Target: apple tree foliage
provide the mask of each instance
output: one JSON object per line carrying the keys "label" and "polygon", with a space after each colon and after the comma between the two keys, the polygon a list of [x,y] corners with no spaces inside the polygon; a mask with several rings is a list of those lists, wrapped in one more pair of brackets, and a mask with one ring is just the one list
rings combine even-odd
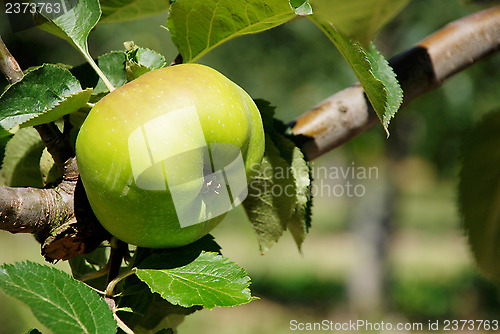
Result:
{"label": "apple tree foliage", "polygon": [[[54,164],[33,126],[54,122],[62,127],[62,118],[69,119],[72,126],[70,136],[74,140],[91,104],[95,103],[108,93],[111,86],[118,87],[150,71],[167,66],[173,61],[152,50],[124,41],[124,49],[101,55],[89,55],[87,38],[96,24],[121,22],[163,12],[167,13],[165,24],[179,53],[175,62],[192,63],[228,40],[248,34],[260,33],[300,17],[311,20],[319,27],[339,50],[356,75],[388,135],[389,124],[402,102],[402,93],[392,68],[371,42],[376,32],[406,5],[409,0],[384,1],[374,0],[184,0],[168,1],[146,0],[79,0],[71,10],[62,15],[39,13],[35,14],[38,27],[68,41],[89,63],[72,68],[61,64],[46,64],[27,70],[23,79],[9,86],[0,98],[0,138],[3,160],[0,176],[3,185],[43,187],[59,177]],[[133,248],[132,255],[110,283],[100,273],[108,269],[109,247],[100,247],[88,254],[75,256],[69,260],[72,271],[72,276],[51,267],[28,262],[0,266],[0,289],[29,306],[41,323],[56,333],[116,333],[117,329],[147,333],[169,333],[176,329],[180,318],[203,308],[238,306],[258,298],[250,293],[250,279],[243,268],[222,255],[220,248],[211,236],[207,235],[193,244],[174,249],[159,249]],[[274,109],[268,101],[256,100],[263,119],[266,136],[265,154],[261,166],[262,173],[250,189],[263,191],[260,199],[250,195],[243,204],[256,234],[261,253],[265,253],[286,231],[290,231],[299,249],[310,227],[312,199],[309,194],[311,179],[309,165],[300,149],[290,138],[287,125],[274,118]],[[498,147],[499,115],[492,115],[474,130],[481,135],[465,146],[460,199],[472,244],[481,265],[495,277],[500,277],[499,267],[494,262],[500,257],[499,170],[486,167],[499,164]],[[270,183],[292,187],[294,196],[277,196],[264,190]],[[276,179],[270,172],[276,166],[288,168],[293,172],[285,178]],[[475,183],[474,175],[488,173],[489,182]],[[96,73],[93,80],[80,74],[90,70]],[[488,217],[483,223],[475,224],[479,217]],[[477,197],[488,199],[479,203],[474,202]],[[491,181],[496,183],[492,193]]]}

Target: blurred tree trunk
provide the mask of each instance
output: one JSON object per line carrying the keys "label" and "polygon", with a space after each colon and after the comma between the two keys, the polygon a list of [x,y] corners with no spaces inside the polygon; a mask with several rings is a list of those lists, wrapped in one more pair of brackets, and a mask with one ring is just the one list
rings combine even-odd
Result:
{"label": "blurred tree trunk", "polygon": [[391,234],[391,219],[393,212],[394,192],[384,167],[379,168],[379,177],[375,179],[363,180],[366,191],[364,195],[354,199],[351,203],[351,227],[357,251],[355,264],[350,274],[348,285],[348,295],[351,311],[361,319],[384,314],[387,309],[389,268],[388,263],[388,244]]}

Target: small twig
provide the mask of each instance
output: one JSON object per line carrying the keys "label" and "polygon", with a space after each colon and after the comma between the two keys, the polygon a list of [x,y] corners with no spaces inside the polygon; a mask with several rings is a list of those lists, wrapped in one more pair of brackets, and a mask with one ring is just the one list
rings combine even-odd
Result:
{"label": "small twig", "polygon": [[10,53],[0,36],[0,70],[5,76],[9,83],[12,84],[22,79],[24,75],[19,65],[15,59]]}
{"label": "small twig", "polygon": [[[104,299],[113,313],[113,316],[118,326],[122,330],[126,333],[134,334],[134,331],[130,329],[116,313],[117,312],[116,303],[114,299],[114,293],[116,285],[124,279],[131,275],[135,274],[135,269],[128,270],[120,274],[119,271],[120,268],[116,269],[116,264],[117,262],[120,266],[123,259],[124,248],[127,244],[115,238],[111,239],[111,251],[109,265],[110,269],[108,279],[108,283],[104,292]],[[113,248],[115,251],[113,254]]]}

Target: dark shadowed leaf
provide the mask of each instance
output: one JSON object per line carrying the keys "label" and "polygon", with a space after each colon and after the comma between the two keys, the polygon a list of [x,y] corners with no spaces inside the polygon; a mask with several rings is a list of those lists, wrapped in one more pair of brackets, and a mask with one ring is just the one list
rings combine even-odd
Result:
{"label": "dark shadowed leaf", "polygon": [[27,334],[42,334],[42,332],[41,332],[37,329],[33,328],[33,329],[28,330]]}
{"label": "dark shadowed leaf", "polygon": [[43,177],[40,170],[39,163],[42,153],[45,147],[37,131],[33,128],[25,128],[19,130],[6,145],[4,161],[0,173],[1,184],[14,187],[19,186],[44,187]]}
{"label": "dark shadowed leaf", "polygon": [[488,115],[481,121],[464,137],[462,153],[463,157],[463,166],[460,174],[459,195],[459,201],[464,220],[464,224],[471,247],[476,260],[483,272],[496,280],[500,280],[500,177],[500,111]]}
{"label": "dark shadowed leaf", "polygon": [[249,186],[249,193],[243,205],[256,234],[261,252],[265,253],[269,248],[277,242],[286,229],[290,230],[298,246],[299,250],[310,226],[310,220],[312,200],[310,196],[309,188],[311,183],[310,167],[299,148],[290,140],[284,136],[286,126],[273,118],[274,110],[267,101],[257,100],[257,104],[262,115],[266,136],[266,148],[263,160],[256,175]]}

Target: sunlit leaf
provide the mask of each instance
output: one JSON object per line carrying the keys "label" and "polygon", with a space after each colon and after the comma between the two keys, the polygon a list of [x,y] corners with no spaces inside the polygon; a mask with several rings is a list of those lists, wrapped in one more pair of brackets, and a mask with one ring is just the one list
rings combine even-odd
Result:
{"label": "sunlit leaf", "polygon": [[264,31],[285,23],[296,16],[292,8],[287,0],[243,0],[239,1],[229,0],[178,0],[171,4],[167,22],[167,26],[171,33],[173,42],[177,47],[185,62],[193,62],[221,43],[238,36]]}
{"label": "sunlit leaf", "polygon": [[372,43],[366,52],[361,45],[336,29],[333,25],[322,23],[315,18],[311,18],[324,32],[336,46],[347,61],[355,73],[363,88],[375,111],[383,125],[388,135],[389,134],[388,127],[390,121],[394,116],[398,110],[402,102],[403,98],[402,90],[398,83],[394,72],[385,59],[376,49]]}
{"label": "sunlit leaf", "polygon": [[290,4],[297,15],[305,16],[306,15],[311,15],[313,12],[312,8],[308,0],[290,0]]}
{"label": "sunlit leaf", "polygon": [[135,45],[133,42],[126,42],[127,54],[127,64],[126,68],[127,72],[127,79],[130,81],[150,71],[161,68],[167,65],[166,59],[160,54],[152,50]]}
{"label": "sunlit leaf", "polygon": [[74,279],[62,271],[51,267],[29,262],[24,262],[13,265],[6,264],[0,267],[0,288],[7,294],[19,300],[29,306],[34,314],[40,322],[55,333],[76,334],[86,333],[107,334],[116,334],[116,322],[108,305],[97,293],[83,283]]}
{"label": "sunlit leaf", "polygon": [[89,90],[83,91],[77,79],[67,70],[54,65],[46,64],[31,71],[26,74],[23,79],[10,86],[8,90],[4,92],[0,98],[0,125],[6,129],[10,129],[17,125],[24,123],[32,119],[28,126],[49,122],[69,113],[74,112],[87,103],[90,92]]}
{"label": "sunlit leaf", "polygon": [[90,32],[98,22],[101,14],[100,6],[98,0],[79,0],[73,8],[62,14],[61,13],[42,11],[40,14],[46,22],[42,24],[39,27],[55,35],[68,40],[72,44],[79,49],[80,52],[89,57],[88,52],[88,44],[87,39]]}
{"label": "sunlit leaf", "polygon": [[331,23],[339,30],[353,39],[359,41],[363,46],[367,46],[374,37],[377,31],[388,22],[408,4],[410,0],[353,0],[349,1],[339,0],[309,0],[317,19],[326,24]]}
{"label": "sunlit leaf", "polygon": [[245,270],[217,253],[209,252],[202,252],[195,260],[185,265],[168,269],[137,269],[136,275],[149,286],[153,292],[157,292],[170,303],[184,307],[199,305],[209,309],[219,306],[235,306],[247,303],[255,299],[251,294],[249,289],[250,279],[246,274]]}
{"label": "sunlit leaf", "polygon": [[39,27],[46,31],[69,41],[71,45],[77,48],[96,72],[101,79],[105,81],[107,86],[112,86],[106,77],[96,64],[88,51],[88,36],[99,20],[101,15],[101,9],[98,0],[80,0],[70,9],[62,14],[53,12],[41,11],[38,16],[40,23]]}

